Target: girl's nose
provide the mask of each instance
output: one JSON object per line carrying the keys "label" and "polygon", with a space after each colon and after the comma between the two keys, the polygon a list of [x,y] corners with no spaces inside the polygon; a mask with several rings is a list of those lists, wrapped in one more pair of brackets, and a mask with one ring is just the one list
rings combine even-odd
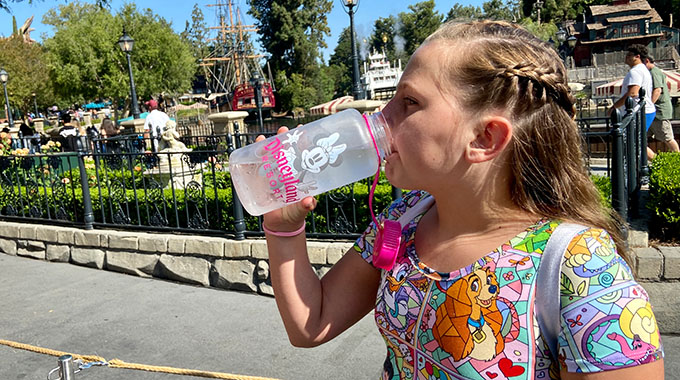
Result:
{"label": "girl's nose", "polygon": [[391,99],[385,106],[381,111],[387,123],[388,127],[392,129],[395,125],[393,116],[394,99]]}

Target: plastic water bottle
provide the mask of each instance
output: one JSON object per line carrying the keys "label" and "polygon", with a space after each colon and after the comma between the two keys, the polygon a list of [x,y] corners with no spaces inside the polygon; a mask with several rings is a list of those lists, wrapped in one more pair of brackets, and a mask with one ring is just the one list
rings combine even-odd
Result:
{"label": "plastic water bottle", "polygon": [[354,109],[348,109],[294,129],[233,151],[229,158],[229,168],[234,186],[242,204],[248,213],[255,216],[260,215],[298,201],[307,196],[314,196],[368,177],[377,172],[380,161],[390,154],[391,135],[384,117],[380,112],[364,116]]}

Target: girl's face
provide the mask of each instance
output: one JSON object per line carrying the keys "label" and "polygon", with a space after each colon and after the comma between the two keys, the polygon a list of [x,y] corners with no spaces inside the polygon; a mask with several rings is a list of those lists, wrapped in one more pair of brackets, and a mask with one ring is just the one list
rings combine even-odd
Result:
{"label": "girl's face", "polygon": [[476,119],[473,115],[465,115],[454,96],[455,88],[451,88],[450,81],[446,79],[448,67],[451,63],[450,54],[452,47],[436,40],[421,46],[411,58],[399,82],[395,96],[386,106],[383,111],[393,136],[392,153],[387,159],[385,168],[386,174],[391,183],[398,187],[424,190],[439,189],[450,184],[465,173],[467,164],[463,158],[467,144],[474,139],[473,126]]}

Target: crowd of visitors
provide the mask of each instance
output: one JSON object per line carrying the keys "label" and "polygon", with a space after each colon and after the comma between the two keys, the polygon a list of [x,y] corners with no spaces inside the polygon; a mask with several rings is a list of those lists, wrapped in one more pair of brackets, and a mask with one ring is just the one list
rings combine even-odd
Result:
{"label": "crowd of visitors", "polygon": [[[64,110],[54,106],[48,108],[43,112],[30,112],[19,116],[14,120],[21,120],[19,130],[13,130],[8,126],[4,126],[1,130],[11,142],[11,149],[21,149],[26,148],[30,154],[40,153],[43,146],[49,141],[59,142],[60,149],[65,152],[76,151],[84,144],[89,144],[90,148],[103,152],[120,151],[120,142],[118,138],[121,134],[123,127],[115,121],[110,108],[83,110],[79,105]],[[144,136],[139,136],[140,140],[145,139],[149,144],[139,144],[142,150],[148,149],[157,150],[158,140],[165,124],[171,118],[161,110],[157,100],[151,99],[145,103],[147,113],[144,128]],[[39,117],[43,128],[36,128],[36,121]]]}

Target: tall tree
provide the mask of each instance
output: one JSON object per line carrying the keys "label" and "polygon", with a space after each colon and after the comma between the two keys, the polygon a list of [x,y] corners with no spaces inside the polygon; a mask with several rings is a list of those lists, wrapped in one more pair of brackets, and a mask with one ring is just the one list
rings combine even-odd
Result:
{"label": "tall tree", "polygon": [[129,92],[127,60],[117,44],[124,25],[129,35],[136,41],[131,55],[131,60],[138,94],[142,99],[161,92],[172,93],[182,92],[190,88],[196,65],[190,49],[171,28],[168,22],[152,13],[149,8],[141,14],[133,4],[126,4],[115,17],[107,10],[94,5],[72,2],[49,11],[43,18],[43,23],[54,26],[54,36],[44,42],[51,55],[50,73],[58,93],[70,102],[80,102],[101,97],[126,98]]}
{"label": "tall tree", "polygon": [[443,16],[434,10],[435,4],[434,0],[428,0],[408,6],[409,12],[405,12],[399,13],[398,17],[401,28],[399,33],[405,42],[404,47],[404,51],[408,56],[412,55],[429,34],[435,31],[441,24],[443,20]]}
{"label": "tall tree", "polygon": [[374,24],[373,31],[370,36],[369,45],[370,52],[374,50],[380,52],[384,51],[388,60],[393,61],[396,59],[396,47],[394,39],[396,35],[396,24],[397,20],[393,15],[386,18],[378,18]]}
{"label": "tall tree", "polygon": [[513,3],[509,2],[504,3],[503,0],[490,0],[482,3],[482,8],[484,12],[484,18],[496,20],[519,21],[515,10],[513,7]]}
{"label": "tall tree", "polygon": [[352,85],[353,81],[351,72],[352,68],[352,55],[350,35],[350,30],[348,26],[341,31],[336,47],[330,57],[329,62],[329,67],[331,67],[335,76],[335,93],[340,96],[352,94]]}
{"label": "tall tree", "polygon": [[332,10],[333,0],[247,0],[251,7],[248,13],[255,18],[263,48],[273,56],[270,62],[275,71],[282,70],[288,75],[295,73],[303,73],[317,66],[320,56],[320,49],[327,47],[324,39],[331,33],[327,23],[327,14]]}
{"label": "tall tree", "polygon": [[456,20],[475,20],[482,19],[484,16],[482,9],[480,7],[472,5],[462,5],[456,2],[447,14],[445,21]]}
{"label": "tall tree", "polygon": [[283,106],[298,107],[303,107],[308,100],[302,101],[297,91],[288,91],[284,86],[293,85],[304,88],[302,92],[311,96],[312,101],[323,101],[316,97],[324,91],[318,91],[319,82],[322,77],[320,70],[321,49],[326,47],[325,38],[331,33],[327,23],[327,14],[332,10],[333,0],[248,0],[250,7],[249,14],[255,18],[261,43],[264,49],[271,54],[270,65],[276,73],[276,86],[279,90],[279,98],[290,97],[286,99],[280,99]]}
{"label": "tall tree", "polygon": [[208,28],[202,11],[198,4],[194,4],[191,16],[191,22],[187,21],[186,22],[184,31],[180,35],[183,40],[191,46],[194,57],[198,59],[205,57],[209,51],[209,46],[207,42],[210,30]]}
{"label": "tall tree", "polygon": [[0,64],[9,74],[10,78],[7,84],[10,100],[11,106],[17,108],[26,113],[33,110],[33,100],[32,93],[36,93],[36,101],[40,106],[44,106],[53,101],[52,89],[48,74],[47,57],[43,48],[35,43],[26,43],[21,36],[14,35],[9,38],[0,39]]}

